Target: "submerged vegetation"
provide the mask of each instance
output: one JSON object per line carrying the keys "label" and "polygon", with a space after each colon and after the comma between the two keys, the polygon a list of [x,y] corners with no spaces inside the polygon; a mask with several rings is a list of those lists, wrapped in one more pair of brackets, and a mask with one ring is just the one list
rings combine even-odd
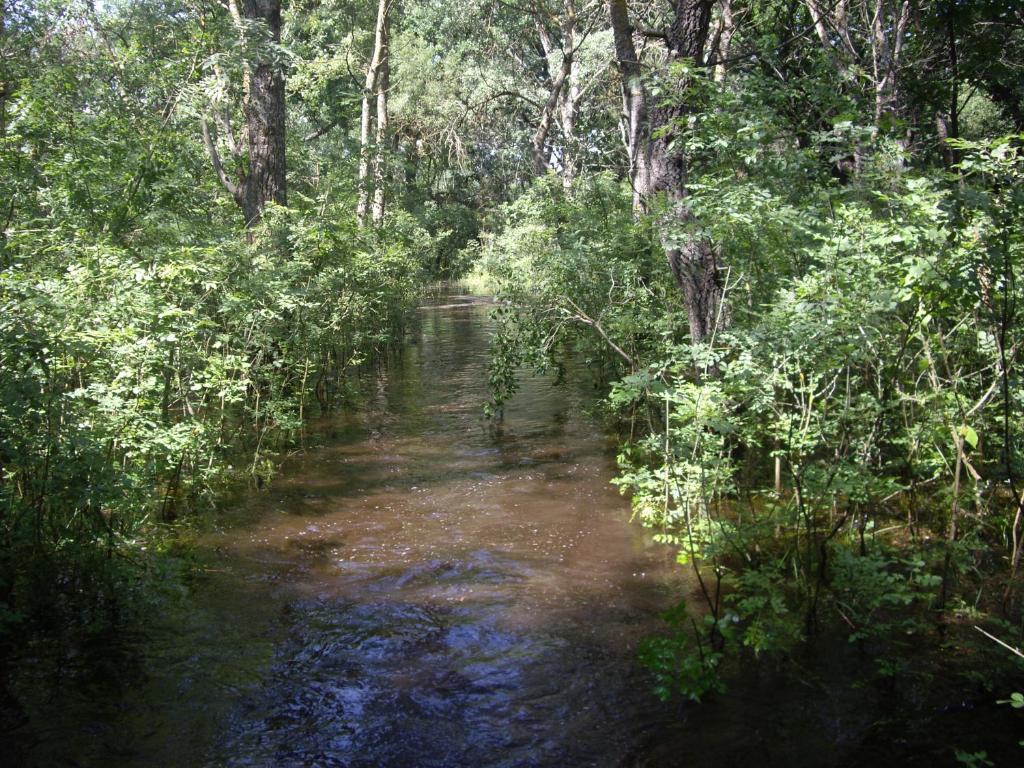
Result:
{"label": "submerged vegetation", "polygon": [[[660,0],[656,1],[330,0],[0,0],[0,670],[24,632],[43,636],[116,627],[141,588],[170,527],[201,518],[238,485],[264,486],[308,419],[343,404],[359,367],[398,345],[422,290],[442,279],[498,295],[487,415],[498,420],[524,369],[562,369],[571,358],[586,361],[619,444],[617,485],[631,498],[635,517],[674,548],[700,588],[667,616],[670,632],[643,647],[660,695],[700,699],[724,687],[731,658],[775,659],[816,638],[840,633],[877,664],[877,680],[890,684],[946,665],[1019,710],[1020,649],[1024,644],[1024,393],[1020,385],[1024,242],[1024,13],[1012,0]],[[983,753],[962,754],[961,762],[984,764]]]}
{"label": "submerged vegetation", "polygon": [[[320,178],[293,178],[291,208],[269,207],[245,235],[238,210],[219,195],[195,127],[218,73],[207,59],[231,28],[183,5],[135,2],[103,16],[87,5],[5,3],[5,95],[2,107],[5,222],[0,280],[0,466],[0,597],[0,626],[6,636],[31,622],[105,625],[121,607],[120,593],[137,578],[148,536],[185,513],[208,507],[229,482],[268,480],[274,454],[287,445],[308,413],[331,406],[352,367],[394,339],[423,278],[419,250],[431,237],[410,225],[383,233],[359,232],[345,200]],[[317,158],[303,158],[302,168],[316,168]]]}
{"label": "submerged vegetation", "polygon": [[[668,26],[669,55],[648,51],[649,79],[623,99],[645,98],[649,117],[627,180],[595,172],[564,190],[549,176],[502,209],[500,231],[483,256],[505,300],[493,371],[494,410],[514,391],[517,365],[558,366],[564,349],[586,358],[608,386],[607,410],[622,426],[619,485],[631,497],[636,517],[674,547],[699,581],[698,598],[669,617],[673,635],[651,641],[645,655],[665,696],[675,692],[696,699],[721,688],[720,663],[732,653],[788,653],[796,643],[840,630],[877,660],[880,677],[898,676],[915,663],[969,659],[961,672],[1012,670],[1021,641],[1022,410],[1018,372],[1022,191],[1019,79],[1010,102],[999,75],[1021,43],[1021,17],[998,3],[875,4],[857,9],[786,6],[730,3],[708,22],[685,15],[701,3],[675,3],[666,20],[708,36],[700,56],[680,56]],[[1005,53],[984,63],[973,58],[995,41],[971,36],[984,22],[1003,30]],[[617,43],[619,68],[627,77],[635,52]]]}

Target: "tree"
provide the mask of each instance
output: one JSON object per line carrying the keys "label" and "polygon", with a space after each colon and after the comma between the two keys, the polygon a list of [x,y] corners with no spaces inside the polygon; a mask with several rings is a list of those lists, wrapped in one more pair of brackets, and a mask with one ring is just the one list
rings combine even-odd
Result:
{"label": "tree", "polygon": [[384,214],[385,192],[384,188],[386,153],[385,143],[388,123],[388,93],[390,86],[390,16],[394,0],[379,0],[375,27],[373,51],[367,67],[362,100],[360,130],[360,152],[357,213],[358,222],[362,225],[372,202],[372,219],[375,225],[381,222]]}
{"label": "tree", "polygon": [[[3,56],[0,60],[0,76],[0,141],[6,136],[7,116],[7,104],[9,85],[6,75],[6,63]],[[6,30],[6,0],[0,0],[0,41],[4,41]]]}
{"label": "tree", "polygon": [[669,266],[681,293],[688,317],[692,343],[702,343],[713,334],[722,316],[723,287],[717,249],[700,228],[687,202],[688,162],[681,135],[681,129],[692,110],[686,93],[692,84],[693,68],[703,66],[714,0],[672,0],[672,18],[663,30],[649,32],[665,42],[669,65],[667,93],[656,100],[649,96],[633,39],[634,29],[630,22],[626,0],[609,0],[608,8],[614,36],[616,56],[622,79],[623,116],[636,209],[648,210],[655,195],[664,193],[668,205],[662,241]]}
{"label": "tree", "polygon": [[203,140],[218,178],[242,210],[246,226],[251,228],[258,222],[266,205],[271,202],[287,206],[286,181],[286,121],[285,82],[279,48],[282,27],[281,0],[243,0],[240,7],[237,0],[228,0],[228,8],[247,59],[244,65],[243,106],[245,149],[237,140],[227,112],[221,109],[215,118],[229,146],[235,167],[233,175],[224,166],[207,119],[201,121]]}

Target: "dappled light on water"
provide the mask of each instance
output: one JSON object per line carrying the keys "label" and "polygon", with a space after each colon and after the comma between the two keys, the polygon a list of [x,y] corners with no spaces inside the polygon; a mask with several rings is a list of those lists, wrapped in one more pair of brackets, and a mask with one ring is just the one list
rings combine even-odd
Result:
{"label": "dappled light on water", "polygon": [[95,708],[95,691],[76,690],[55,720],[72,736],[37,746],[48,760],[68,755],[108,765],[462,766],[609,765],[628,764],[654,734],[663,739],[680,713],[657,702],[635,654],[638,641],[658,627],[658,614],[684,587],[672,556],[629,520],[629,504],[609,484],[615,465],[599,426],[582,414],[589,394],[529,377],[499,424],[484,420],[481,407],[487,396],[488,307],[471,299],[447,297],[421,311],[421,327],[403,351],[370,383],[371,398],[356,412],[317,424],[308,449],[288,463],[269,491],[253,495],[224,515],[223,526],[200,540],[203,575],[187,605],[125,651],[142,659],[130,687],[104,692],[110,707]]}

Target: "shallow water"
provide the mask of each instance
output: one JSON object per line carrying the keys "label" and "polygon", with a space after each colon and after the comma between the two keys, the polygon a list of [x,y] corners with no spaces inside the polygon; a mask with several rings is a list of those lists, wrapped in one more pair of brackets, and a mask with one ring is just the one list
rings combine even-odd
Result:
{"label": "shallow water", "polygon": [[475,299],[446,297],[442,309],[423,308],[419,332],[375,383],[369,402],[355,414],[318,424],[313,439],[319,443],[288,463],[271,490],[248,498],[228,515],[224,527],[200,540],[205,575],[186,602],[189,610],[129,641],[127,655],[143,650],[129,689],[112,674],[101,681],[62,684],[60,706],[37,731],[31,754],[40,764],[121,765],[443,766],[620,765],[678,718],[650,695],[650,682],[635,661],[636,642],[657,625],[657,614],[678,594],[680,573],[670,554],[629,521],[629,504],[609,484],[615,465],[598,425],[581,413],[588,394],[529,378],[498,424],[482,419],[481,406],[487,397],[488,307]]}
{"label": "shallow water", "polygon": [[200,577],[155,620],[89,648],[65,649],[59,669],[28,648],[13,685],[31,720],[0,742],[0,766],[341,766],[349,767],[573,766],[908,766],[955,765],[954,749],[988,750],[998,765],[1016,765],[1019,720],[991,694],[951,680],[886,689],[864,684],[876,662],[841,639],[777,667],[764,663],[731,669],[728,692],[702,708],[664,705],[651,695],[652,682],[635,659],[639,639],[663,629],[658,612],[694,590],[685,571],[630,518],[628,503],[608,484],[614,473],[613,453],[598,424],[583,413],[593,393],[528,377],[498,424],[480,417],[487,394],[488,305],[468,297],[445,297],[421,311],[421,322],[400,355],[370,381],[365,405],[314,425],[305,450],[289,460],[269,491],[251,494],[229,510],[196,545]]}

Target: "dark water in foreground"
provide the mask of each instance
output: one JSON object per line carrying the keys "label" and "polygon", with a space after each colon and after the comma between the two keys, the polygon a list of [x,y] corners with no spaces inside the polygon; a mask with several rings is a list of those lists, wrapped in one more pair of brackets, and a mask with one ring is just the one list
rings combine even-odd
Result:
{"label": "dark water in foreground", "polygon": [[116,670],[89,681],[67,680],[35,733],[38,764],[117,766],[438,766],[617,765],[627,761],[676,717],[650,696],[650,684],[635,661],[635,647],[676,591],[671,553],[655,545],[629,518],[628,503],[608,483],[614,467],[601,431],[581,414],[581,396],[541,381],[528,381],[498,427],[480,418],[487,392],[488,306],[468,304],[422,311],[422,327],[358,414],[324,425],[314,447],[290,463],[269,492],[252,496],[230,515],[235,521],[200,541],[207,572],[181,614],[136,639],[138,675]]}
{"label": "dark water in foreground", "polygon": [[650,694],[651,682],[635,660],[637,642],[660,627],[658,612],[691,590],[671,554],[629,521],[628,503],[608,485],[615,466],[599,427],[581,414],[586,395],[528,380],[498,426],[484,421],[489,309],[468,299],[446,299],[449,306],[422,310],[422,329],[380,379],[365,409],[320,425],[312,447],[289,463],[270,491],[248,498],[198,544],[204,574],[178,608],[117,645],[76,653],[59,674],[25,674],[18,683],[33,719],[1,762],[45,766],[485,766],[828,765],[953,763],[947,742],[895,743],[894,731],[870,729],[879,718],[879,694],[831,690],[822,675],[786,676],[784,685],[765,674],[700,710],[663,705]]}

